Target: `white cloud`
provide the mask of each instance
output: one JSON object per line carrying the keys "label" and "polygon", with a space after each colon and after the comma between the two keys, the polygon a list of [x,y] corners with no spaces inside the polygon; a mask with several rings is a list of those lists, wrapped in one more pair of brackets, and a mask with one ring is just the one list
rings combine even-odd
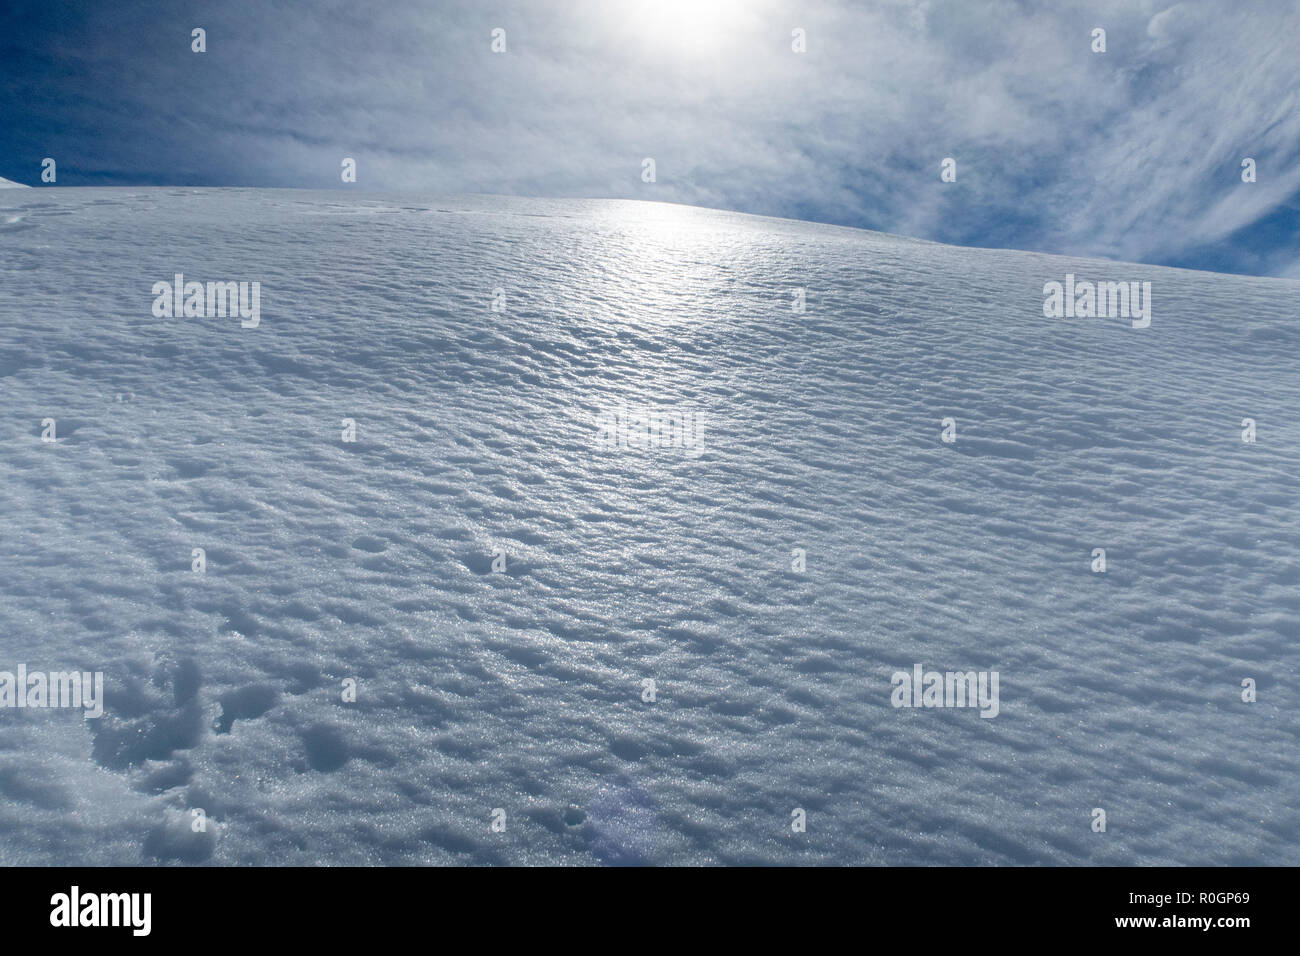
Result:
{"label": "white cloud", "polygon": [[[1270,0],[1246,17],[1228,0],[1115,0],[1037,5],[1004,0],[892,0],[882,3],[725,0],[709,15],[645,18],[646,5],[590,0],[511,0],[488,9],[466,0],[436,6],[404,2],[304,16],[294,3],[213,24],[208,64],[167,57],[143,71],[134,47],[100,44],[83,55],[110,57],[120,96],[138,101],[110,120],[78,100],[82,126],[116,131],[95,149],[107,166],[277,185],[336,186],[339,157],[358,157],[361,184],[372,187],[665,199],[836,221],[943,240],[1135,259],[1168,259],[1257,223],[1284,207],[1299,186],[1300,90],[1300,9]],[[1247,187],[1238,180],[1241,157],[1257,159],[1260,181]],[[948,155],[958,159],[958,184],[939,182],[939,161]],[[509,53],[490,53],[490,30],[499,25],[509,33]],[[640,181],[640,161],[657,159],[659,180],[652,189]],[[1107,29],[1108,52],[1091,53],[1091,30]],[[792,28],[807,30],[807,53],[789,48]]]}

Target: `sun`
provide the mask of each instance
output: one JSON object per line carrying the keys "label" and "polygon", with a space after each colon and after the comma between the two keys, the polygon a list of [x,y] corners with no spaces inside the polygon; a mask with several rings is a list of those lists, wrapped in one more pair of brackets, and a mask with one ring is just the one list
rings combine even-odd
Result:
{"label": "sun", "polygon": [[744,9],[743,0],[628,0],[628,23],[647,43],[666,49],[695,53],[713,51],[735,26]]}

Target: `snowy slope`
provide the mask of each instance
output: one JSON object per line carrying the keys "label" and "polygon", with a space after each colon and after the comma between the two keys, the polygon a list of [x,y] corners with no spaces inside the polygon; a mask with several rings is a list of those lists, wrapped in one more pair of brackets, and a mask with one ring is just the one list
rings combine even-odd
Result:
{"label": "snowy slope", "polygon": [[[1298,699],[1300,283],[936,245],[860,231],[652,204],[254,191],[81,189],[0,198],[0,667],[103,670],[107,712],[98,722],[68,711],[0,710],[0,863],[450,863],[454,862],[1300,864]],[[705,453],[596,447],[597,414],[619,405],[688,407],[706,416]],[[1000,714],[891,706],[891,674],[913,666],[1001,673]],[[1044,318],[1042,284],[1065,277],[1152,281],[1153,321]],[[154,318],[152,287],[173,278],[261,282],[261,325],[225,318]],[[192,808],[214,821],[207,835],[190,832]],[[1241,702],[1242,678],[1258,681],[1258,703]],[[807,314],[791,312],[794,287],[807,289]],[[1108,811],[1107,833],[1091,832],[1093,808]],[[807,833],[791,832],[792,809],[807,810]],[[956,419],[956,443],[940,441],[942,418]],[[1256,443],[1240,440],[1244,417],[1259,423]],[[1090,570],[1095,547],[1107,549],[1107,573]],[[340,700],[345,678],[359,681],[356,703]],[[206,549],[206,573],[191,570],[192,548]],[[807,549],[807,571],[791,570],[793,548]],[[490,830],[493,808],[506,810],[506,832]],[[492,572],[495,545],[506,548],[506,571]],[[356,442],[341,441],[342,419],[356,421]],[[56,442],[41,441],[44,418],[56,419]]]}
{"label": "snowy slope", "polygon": [[29,188],[22,184],[11,181],[0,177],[0,189],[13,188]]}

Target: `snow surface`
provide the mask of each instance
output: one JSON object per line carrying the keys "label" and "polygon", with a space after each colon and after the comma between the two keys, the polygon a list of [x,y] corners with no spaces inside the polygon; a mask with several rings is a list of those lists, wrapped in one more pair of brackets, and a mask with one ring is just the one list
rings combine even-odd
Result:
{"label": "snow surface", "polygon": [[0,177],[0,189],[13,188],[30,188],[23,184],[14,182]]}
{"label": "snow surface", "polygon": [[[1300,283],[940,245],[854,230],[645,203],[174,189],[49,189],[0,199],[0,668],[104,670],[107,712],[0,710],[0,864],[494,863],[1298,864],[1300,549],[1296,484],[1300,430]],[[605,407],[645,404],[699,409],[708,417],[703,456],[595,447],[595,416]],[[890,674],[918,663],[940,670],[998,670],[1002,713],[892,708]],[[1153,282],[1153,321],[1044,319],[1042,284],[1065,276]],[[154,282],[260,280],[262,321],[152,317]],[[808,314],[791,313],[792,288],[807,288]],[[1090,571],[1092,548],[1107,548],[1108,572]],[[1107,809],[1107,833],[1090,831],[1092,808]],[[1242,418],[1258,421],[1258,442],[1241,441]],[[207,573],[191,571],[191,549],[206,548]],[[1245,677],[1258,680],[1258,703],[1241,702]],[[191,832],[191,808],[213,821],[207,833]],[[506,573],[491,571],[494,544],[506,547]],[[957,419],[957,442],[939,440],[945,416]],[[791,549],[807,549],[807,572],[791,571]],[[807,833],[791,832],[793,808],[808,811]],[[356,420],[357,442],[341,442],[341,419]],[[643,677],[657,680],[657,702],[641,701]],[[57,442],[40,441],[45,417],[57,419]],[[347,677],[358,679],[357,703],[340,700]],[[493,288],[505,289],[506,312],[491,312]]]}

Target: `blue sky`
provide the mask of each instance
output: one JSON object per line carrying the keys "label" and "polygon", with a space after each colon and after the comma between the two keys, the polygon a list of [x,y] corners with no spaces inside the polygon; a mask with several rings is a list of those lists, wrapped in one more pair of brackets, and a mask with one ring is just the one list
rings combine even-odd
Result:
{"label": "blue sky", "polygon": [[[39,186],[42,158],[58,160],[58,185],[208,185],[384,189],[655,199],[863,227],[948,242],[1093,256],[1253,274],[1300,277],[1300,5],[1290,0],[1054,2],[903,0],[550,0],[455,2],[86,2],[6,0],[0,15],[0,177]],[[338,172],[344,156],[358,160],[358,185],[345,188]],[[207,53],[190,52],[193,27],[207,30]],[[957,182],[940,182],[943,158],[957,161]],[[1244,156],[1258,164],[1255,184],[1240,180]],[[491,52],[491,30],[505,29],[507,52]],[[656,183],[640,179],[645,156],[656,159]],[[806,30],[807,53],[790,49],[794,28]],[[1106,29],[1107,52],[1091,50],[1095,27]]]}

